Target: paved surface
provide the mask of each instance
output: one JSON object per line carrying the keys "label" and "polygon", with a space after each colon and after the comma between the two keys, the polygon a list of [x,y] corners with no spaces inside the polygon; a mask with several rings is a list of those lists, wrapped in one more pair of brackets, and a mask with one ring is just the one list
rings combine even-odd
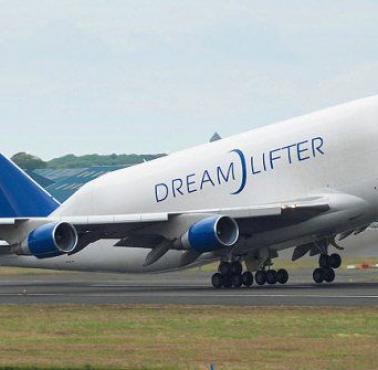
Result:
{"label": "paved surface", "polygon": [[246,288],[242,289],[215,290],[209,287],[209,274],[201,272],[174,273],[170,274],[142,276],[66,273],[31,275],[6,276],[0,277],[0,304],[178,304],[271,306],[369,306],[378,307],[378,271],[343,271],[338,272],[337,279],[334,284],[317,286],[311,282],[311,271],[297,271],[292,274],[290,283],[285,286],[270,286]]}

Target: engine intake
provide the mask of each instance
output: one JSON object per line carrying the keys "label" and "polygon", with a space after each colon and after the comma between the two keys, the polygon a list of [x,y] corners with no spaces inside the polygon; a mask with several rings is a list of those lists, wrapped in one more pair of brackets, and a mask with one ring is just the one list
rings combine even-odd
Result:
{"label": "engine intake", "polygon": [[182,236],[181,243],[184,249],[190,249],[195,250],[200,253],[210,252],[219,249],[227,247],[231,247],[235,245],[239,239],[239,227],[234,219],[226,216],[211,216],[195,223],[190,227],[189,231]]}
{"label": "engine intake", "polygon": [[51,223],[40,226],[30,233],[28,237],[20,246],[16,252],[17,254],[26,255],[32,255],[38,258],[49,258],[74,252],[78,243],[78,235],[74,226],[65,222],[59,223]]}

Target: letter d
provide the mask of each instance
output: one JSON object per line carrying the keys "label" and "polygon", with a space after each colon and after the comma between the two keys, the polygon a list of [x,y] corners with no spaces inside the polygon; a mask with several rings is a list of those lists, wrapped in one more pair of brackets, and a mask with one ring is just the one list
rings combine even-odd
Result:
{"label": "letter d", "polygon": [[169,194],[169,190],[168,186],[164,183],[159,184],[155,185],[155,192],[156,200],[158,203],[163,201],[167,199]]}

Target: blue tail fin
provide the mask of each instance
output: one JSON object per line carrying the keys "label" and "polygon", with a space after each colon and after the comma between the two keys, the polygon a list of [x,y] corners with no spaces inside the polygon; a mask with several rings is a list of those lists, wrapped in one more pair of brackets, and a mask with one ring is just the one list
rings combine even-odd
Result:
{"label": "blue tail fin", "polygon": [[35,217],[45,217],[49,215],[61,205],[58,202],[25,173],[12,162],[0,154],[0,218]]}

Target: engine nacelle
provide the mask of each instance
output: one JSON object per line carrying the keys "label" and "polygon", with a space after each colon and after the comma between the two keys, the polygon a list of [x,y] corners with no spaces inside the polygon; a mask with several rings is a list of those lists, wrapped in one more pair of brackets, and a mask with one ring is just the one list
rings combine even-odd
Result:
{"label": "engine nacelle", "polygon": [[235,220],[232,218],[224,216],[211,216],[195,223],[190,227],[189,231],[182,236],[181,240],[181,244],[184,249],[190,250],[194,250],[200,253],[210,252],[219,249],[227,247],[231,247],[235,245],[239,239],[239,227]]}
{"label": "engine nacelle", "polygon": [[31,255],[40,258],[49,258],[71,253],[76,249],[78,242],[78,235],[74,226],[65,222],[59,223],[51,223],[40,226],[30,233],[27,239],[17,248],[15,252],[20,255]]}

